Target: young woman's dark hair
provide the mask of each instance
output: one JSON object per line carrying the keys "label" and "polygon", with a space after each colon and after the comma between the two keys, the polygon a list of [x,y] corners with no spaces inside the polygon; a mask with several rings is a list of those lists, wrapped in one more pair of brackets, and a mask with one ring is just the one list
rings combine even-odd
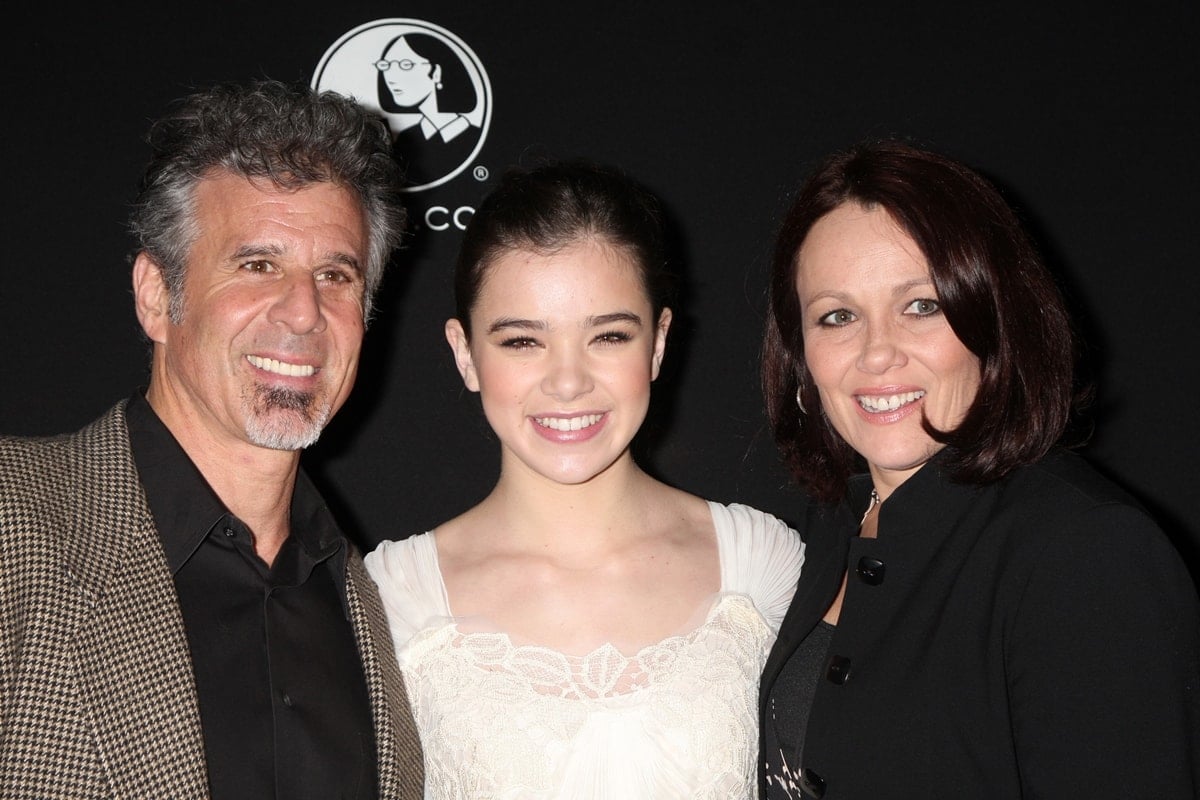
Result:
{"label": "young woman's dark hair", "polygon": [[828,422],[804,359],[804,341],[796,285],[797,256],[810,230],[820,218],[847,202],[884,210],[913,239],[926,259],[943,313],[960,341],[980,360],[981,382],[974,400],[958,427],[941,432],[924,422],[928,435],[947,446],[945,466],[956,481],[983,485],[999,479],[1017,467],[1036,461],[1061,439],[1080,396],[1075,383],[1076,339],[1061,293],[1017,217],[992,184],[968,167],[944,156],[897,141],[865,142],[825,158],[802,186],[782,224],[775,246],[769,288],[769,305],[761,362],[764,396],[775,439],[794,478],[820,501],[833,503],[844,494],[847,478],[861,466],[859,457]]}
{"label": "young woman's dark hair", "polygon": [[656,197],[620,170],[583,159],[549,161],[533,168],[512,168],[482,202],[468,224],[459,252],[455,275],[456,315],[470,337],[470,315],[489,266],[501,255],[516,250],[526,250],[549,255],[584,238],[595,237],[626,252],[640,271],[644,287],[652,305],[654,319],[674,301],[675,277],[668,267],[662,210]]}

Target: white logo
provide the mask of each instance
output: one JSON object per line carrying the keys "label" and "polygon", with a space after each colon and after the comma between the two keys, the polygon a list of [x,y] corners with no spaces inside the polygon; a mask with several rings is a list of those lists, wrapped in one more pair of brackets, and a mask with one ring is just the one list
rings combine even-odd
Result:
{"label": "white logo", "polygon": [[356,27],[344,35],[325,52],[313,76],[312,87],[318,90],[332,90],[352,98],[383,117],[391,130],[394,152],[406,175],[405,192],[417,192],[444,184],[462,172],[479,153],[485,141],[492,113],[492,93],[487,75],[477,56],[457,36],[438,26],[418,19],[379,19]]}

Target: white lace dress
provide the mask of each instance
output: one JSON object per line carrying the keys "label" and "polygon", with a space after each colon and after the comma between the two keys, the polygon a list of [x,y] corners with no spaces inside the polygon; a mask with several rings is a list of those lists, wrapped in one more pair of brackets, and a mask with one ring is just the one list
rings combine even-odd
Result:
{"label": "white lace dress", "polygon": [[543,647],[515,644],[505,633],[480,630],[479,620],[456,619],[451,613],[431,533],[384,543],[366,557],[366,566],[380,588],[424,749],[427,798],[439,800],[493,799],[626,800],[677,798],[752,798],[755,793],[757,754],[757,690],[759,674],[796,585],[805,549],[797,534],[776,518],[748,506],[709,503],[717,533],[722,589],[696,615],[702,620],[695,629],[626,655],[608,644],[584,656],[571,656]]}

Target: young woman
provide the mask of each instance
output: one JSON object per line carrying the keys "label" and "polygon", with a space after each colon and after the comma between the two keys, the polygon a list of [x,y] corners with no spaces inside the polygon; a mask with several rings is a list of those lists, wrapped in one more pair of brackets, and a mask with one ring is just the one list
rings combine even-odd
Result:
{"label": "young woman", "polygon": [[383,544],[366,559],[383,597],[425,750],[428,798],[750,798],[755,792],[757,684],[762,665],[798,578],[804,551],[797,534],[772,516],[742,505],[720,506],[669,486],[642,472],[630,454],[630,443],[646,416],[651,388],[664,356],[672,316],[659,209],[653,197],[616,170],[568,161],[508,175],[480,206],[466,233],[456,272],[457,317],[446,324],[446,335],[466,387],[481,395],[483,410],[501,445],[501,472],[493,491],[479,504],[426,534]]}

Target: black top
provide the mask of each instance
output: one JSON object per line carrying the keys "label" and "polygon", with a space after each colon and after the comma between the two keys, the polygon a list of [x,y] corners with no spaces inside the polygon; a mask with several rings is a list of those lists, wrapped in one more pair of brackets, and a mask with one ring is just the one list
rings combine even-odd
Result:
{"label": "black top", "polygon": [[801,759],[810,711],[818,682],[827,669],[826,663],[835,627],[822,620],[803,640],[795,652],[782,668],[769,696],[768,707],[765,712],[766,723],[762,732],[762,752],[766,782],[765,800],[791,800],[795,798],[802,765]]}
{"label": "black top", "polygon": [[291,533],[270,567],[254,553],[252,532],[224,506],[139,391],[131,398],[126,413],[133,455],[174,579],[191,652],[203,729],[212,800],[231,798],[374,798],[377,794],[375,746],[368,693],[346,605],[345,577],[346,543],[319,494],[302,472],[298,477],[291,506]]}
{"label": "black top", "polygon": [[[864,477],[851,480],[848,501],[835,509],[811,504],[799,529],[806,542],[806,560],[796,593],[763,671],[760,691],[761,729],[765,736],[777,722],[769,717],[781,675],[829,607],[845,577],[846,592],[827,658],[811,699],[795,796],[848,800],[955,798],[1140,798],[1196,800],[1200,791],[1200,604],[1185,565],[1160,528],[1132,499],[1074,454],[1059,450],[984,487],[950,481],[939,455],[898,486],[879,508],[877,539],[856,535],[871,483]],[[760,770],[763,793],[773,752],[764,749]]]}

